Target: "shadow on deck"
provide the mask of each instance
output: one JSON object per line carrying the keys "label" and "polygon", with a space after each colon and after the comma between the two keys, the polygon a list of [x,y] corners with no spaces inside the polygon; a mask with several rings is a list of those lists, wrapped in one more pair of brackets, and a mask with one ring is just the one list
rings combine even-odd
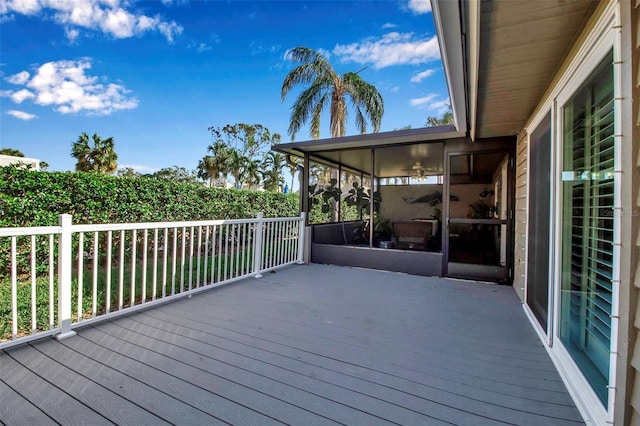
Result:
{"label": "shadow on deck", "polygon": [[77,330],[77,336],[61,341],[47,338],[0,352],[0,422],[7,424],[223,424],[246,425],[288,424],[303,425],[321,424],[484,425],[495,424],[550,425],[582,424],[581,417],[526,317],[512,287],[321,265],[302,265],[266,274],[260,279],[251,278],[161,306]]}

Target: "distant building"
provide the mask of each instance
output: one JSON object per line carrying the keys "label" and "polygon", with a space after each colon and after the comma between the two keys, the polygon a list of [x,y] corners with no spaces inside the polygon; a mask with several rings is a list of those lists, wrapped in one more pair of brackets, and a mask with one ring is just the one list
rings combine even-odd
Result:
{"label": "distant building", "polygon": [[17,165],[21,164],[25,166],[30,166],[33,170],[40,171],[40,160],[32,158],[4,155],[0,154],[0,167],[11,165]]}

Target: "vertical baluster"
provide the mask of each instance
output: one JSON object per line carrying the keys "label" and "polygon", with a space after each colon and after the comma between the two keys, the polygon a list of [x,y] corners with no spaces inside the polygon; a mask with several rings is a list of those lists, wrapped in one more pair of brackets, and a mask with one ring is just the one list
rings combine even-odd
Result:
{"label": "vertical baluster", "polygon": [[194,228],[193,225],[190,229],[189,248],[189,275],[188,290],[191,291],[192,285],[193,271],[193,267],[194,245]]}
{"label": "vertical baluster", "polygon": [[226,281],[228,268],[227,269],[229,254],[229,224],[225,224],[225,248],[224,269],[224,281]]}
{"label": "vertical baluster", "polygon": [[[180,288],[180,292],[184,292],[184,284],[185,264],[186,258],[185,260],[186,242],[186,227],[182,227],[181,250],[181,263]],[[191,241],[191,236],[190,239]]]}
{"label": "vertical baluster", "polygon": [[78,236],[78,248],[77,271],[77,320],[79,323],[82,319],[82,315],[83,281],[83,272],[84,250],[84,232],[80,232]]}
{"label": "vertical baluster", "polygon": [[[198,226],[197,250],[197,261],[196,266],[197,264],[196,273],[196,287],[197,289],[200,285],[200,272],[201,264],[202,240],[201,242],[202,234],[202,226]],[[205,277],[206,275],[206,269],[205,271]],[[191,289],[191,284],[190,286],[190,291]]]}
{"label": "vertical baluster", "polygon": [[217,281],[215,281],[216,261],[216,233],[218,229],[218,225],[213,225],[211,228],[211,278],[209,281],[210,285]]}
{"label": "vertical baluster", "polygon": [[162,289],[162,298],[166,297],[167,275],[168,252],[168,228],[164,229],[163,252],[163,266]]}
{"label": "vertical baluster", "polygon": [[93,255],[92,288],[92,317],[96,318],[95,317],[97,312],[97,296],[98,278],[99,240],[99,232],[95,230],[94,235]]}
{"label": "vertical baluster", "polygon": [[49,330],[53,329],[55,324],[54,311],[54,253],[54,235],[50,233],[49,238]]}
{"label": "vertical baluster", "polygon": [[235,250],[236,254],[236,259],[234,267],[235,275],[233,276],[237,277],[239,275],[240,271],[240,253],[241,233],[240,235],[241,229],[241,225],[239,224],[238,223],[237,227],[236,244]]}
{"label": "vertical baluster", "polygon": [[131,259],[130,266],[131,270],[130,275],[131,280],[130,285],[130,307],[133,307],[135,303],[135,297],[136,289],[135,285],[136,271],[137,244],[137,233],[135,229],[131,231],[132,238],[131,241]]}
{"label": "vertical baluster", "polygon": [[173,295],[175,294],[176,274],[177,251],[177,236],[178,228],[174,228],[173,233],[173,242],[172,265],[172,289],[171,294]]}
{"label": "vertical baluster", "polygon": [[12,315],[12,340],[17,338],[18,331],[17,324],[18,326],[17,303],[17,273],[16,236],[12,236],[11,239],[11,293]]}
{"label": "vertical baluster", "polygon": [[259,231],[262,233],[262,247],[259,249],[262,250],[262,259],[260,267],[261,271],[267,269],[267,264],[269,261],[268,257],[269,255],[269,222],[264,222],[263,228]]}
{"label": "vertical baluster", "polygon": [[283,264],[287,264],[289,262],[290,252],[290,223],[289,221],[285,221],[284,223],[283,221],[284,233],[284,244],[283,253],[284,251],[283,260]]}
{"label": "vertical baluster", "polygon": [[36,330],[37,326],[36,309],[36,236],[32,234],[31,239],[31,329],[33,335]]}
{"label": "vertical baluster", "polygon": [[105,311],[107,314],[110,312],[111,300],[111,281],[112,251],[112,232],[110,229],[107,233],[107,242],[106,265],[106,284],[105,282],[106,290]]}
{"label": "vertical baluster", "polygon": [[141,281],[142,279],[141,290],[141,303],[145,303],[146,299],[147,275],[147,268],[148,236],[148,230],[144,228],[143,233],[142,270],[142,274]]}
{"label": "vertical baluster", "polygon": [[280,221],[279,223],[278,221],[278,236],[277,240],[278,254],[276,266],[278,266],[282,264],[283,245],[284,241],[284,222]]}
{"label": "vertical baluster", "polygon": [[288,234],[289,242],[289,253],[287,261],[287,263],[293,262],[294,260],[294,239],[295,241],[294,234],[294,222],[289,220],[288,224],[289,230]]}
{"label": "vertical baluster", "polygon": [[152,265],[153,263],[152,280],[152,300],[156,300],[157,290],[157,263],[158,257],[157,259],[158,253],[158,228],[154,228],[154,239],[153,260]]}
{"label": "vertical baluster", "polygon": [[242,227],[242,252],[240,255],[241,260],[240,261],[240,275],[244,275],[245,268],[247,259],[246,250],[247,252],[247,224],[243,222]]}
{"label": "vertical baluster", "polygon": [[119,262],[119,266],[118,289],[118,310],[122,310],[123,306],[124,292],[124,269],[125,241],[126,235],[124,230],[120,230],[120,239]]}
{"label": "vertical baluster", "polygon": [[217,267],[217,282],[220,282],[221,278],[222,256],[222,225],[221,225],[219,226],[218,227],[218,246]]}
{"label": "vertical baluster", "polygon": [[266,222],[264,223],[262,245],[263,257],[261,266],[263,270],[267,270],[269,261],[269,234],[270,222]]}
{"label": "vertical baluster", "polygon": [[[203,279],[203,285],[207,284],[208,267],[209,259],[209,232],[210,230],[208,224],[205,229],[205,249]],[[213,269],[213,264],[212,267]]]}
{"label": "vertical baluster", "polygon": [[276,248],[275,244],[277,228],[277,222],[272,222],[271,224],[270,237],[269,239],[270,243],[270,269],[271,267],[272,269],[275,264],[275,254]]}
{"label": "vertical baluster", "polygon": [[293,254],[294,250],[293,244],[294,240],[294,227],[293,229],[294,222],[289,220],[288,225],[288,254],[287,263],[293,262],[294,258]]}

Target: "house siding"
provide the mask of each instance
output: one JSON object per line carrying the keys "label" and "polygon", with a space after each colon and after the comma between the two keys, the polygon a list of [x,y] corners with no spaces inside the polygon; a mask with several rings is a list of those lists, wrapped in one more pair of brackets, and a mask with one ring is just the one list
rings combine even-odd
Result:
{"label": "house siding", "polygon": [[[627,385],[630,389],[624,405],[630,407],[626,412],[616,415],[617,422],[640,426],[640,309],[637,302],[640,289],[640,266],[638,262],[640,250],[640,218],[638,214],[640,210],[640,156],[638,152],[640,145],[640,107],[638,103],[640,99],[640,0],[636,0],[632,2],[622,2],[621,16],[623,25],[622,31],[623,48],[627,46],[631,53],[629,58],[625,58],[630,64],[623,68],[622,79],[622,93],[631,93],[631,102],[627,100],[623,105],[623,117],[629,117],[627,125],[623,125],[622,133],[631,134],[626,140],[630,146],[629,150],[632,156],[631,165],[635,169],[630,178],[631,189],[634,199],[630,217],[631,225],[631,235],[637,235],[635,242],[636,247],[629,257],[629,281],[633,283],[633,287],[629,289],[626,310],[629,314],[629,325],[630,331],[628,341],[621,340],[620,344],[630,348],[630,363],[626,363],[626,380],[621,386]],[[625,299],[622,292],[621,301]],[[621,316],[625,312],[621,309]]]}
{"label": "house siding", "polygon": [[521,301],[525,300],[524,289],[525,291],[526,267],[527,224],[528,163],[528,135],[524,131],[519,135],[516,151],[515,205],[515,231],[514,254],[514,276],[513,287]]}
{"label": "house siding", "polygon": [[[619,275],[618,279],[619,301],[611,314],[618,319],[614,337],[615,389],[613,411],[607,414],[607,424],[640,426],[640,307],[638,303],[640,292],[640,99],[640,0],[612,0],[601,2],[573,46],[565,61],[556,74],[540,102],[527,122],[527,126],[549,109],[557,95],[573,76],[571,64],[581,50],[588,50],[589,36],[605,12],[615,7],[620,24],[619,28],[620,56],[614,59],[618,64],[616,78],[619,96],[616,106],[616,114],[619,126],[616,130],[616,136],[619,140],[620,160],[616,167],[621,183],[619,187],[621,210],[613,213],[619,215]],[[521,133],[518,142],[516,180],[515,269],[514,288],[521,298],[525,280],[526,260],[525,252],[527,231],[527,221],[528,165],[526,144],[528,140],[526,127]]]}

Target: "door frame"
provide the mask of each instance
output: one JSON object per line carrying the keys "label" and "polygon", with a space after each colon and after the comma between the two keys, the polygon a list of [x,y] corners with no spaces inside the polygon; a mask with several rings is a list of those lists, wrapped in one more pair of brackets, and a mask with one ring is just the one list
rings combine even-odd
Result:
{"label": "door frame", "polygon": [[[515,200],[515,158],[516,138],[500,138],[489,141],[472,141],[445,143],[444,166],[442,242],[443,263],[442,268],[443,276],[483,281],[490,281],[511,284],[513,280]],[[502,225],[506,223],[507,234],[506,253],[506,267],[498,267],[484,265],[457,263],[450,265],[449,258],[450,198],[450,162],[451,158],[457,155],[501,153],[502,151],[508,156],[507,179],[507,219],[455,219],[455,223],[469,223]],[[497,267],[501,271],[496,271]]]}

